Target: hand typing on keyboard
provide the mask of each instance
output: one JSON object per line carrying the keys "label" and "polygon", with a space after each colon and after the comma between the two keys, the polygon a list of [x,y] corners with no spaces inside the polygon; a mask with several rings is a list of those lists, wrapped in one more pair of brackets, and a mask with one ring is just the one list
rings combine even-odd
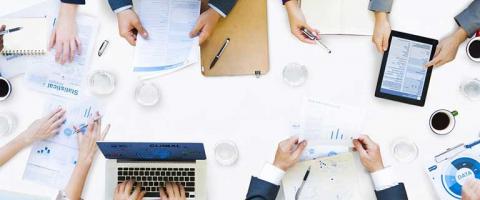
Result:
{"label": "hand typing on keyboard", "polygon": [[[128,180],[119,184],[118,184],[115,191],[114,200],[141,200],[147,193],[147,191],[142,191],[142,185],[132,180]],[[167,182],[164,187],[160,186],[158,187],[159,195],[162,200],[186,200],[188,194],[182,184],[176,183]],[[151,196],[150,194],[146,196]]]}
{"label": "hand typing on keyboard", "polygon": [[132,189],[134,184],[134,181],[133,180],[129,180],[122,183],[118,184],[115,191],[114,200],[142,200],[145,194],[145,192],[142,192],[141,189],[140,185],[138,183],[132,193]]}

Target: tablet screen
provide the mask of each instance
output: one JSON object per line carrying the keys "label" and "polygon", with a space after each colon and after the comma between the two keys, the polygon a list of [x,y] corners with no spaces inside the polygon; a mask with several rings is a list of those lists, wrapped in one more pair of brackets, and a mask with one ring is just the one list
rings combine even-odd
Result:
{"label": "tablet screen", "polygon": [[427,68],[423,66],[430,60],[431,51],[433,47],[432,45],[398,37],[392,36],[391,40],[389,53],[380,89],[380,92],[397,96],[418,100],[422,99],[422,94],[427,73]]}

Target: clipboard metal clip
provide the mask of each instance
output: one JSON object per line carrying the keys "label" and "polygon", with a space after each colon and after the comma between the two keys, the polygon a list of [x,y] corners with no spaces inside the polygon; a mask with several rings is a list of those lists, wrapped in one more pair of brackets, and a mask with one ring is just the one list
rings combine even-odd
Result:
{"label": "clipboard metal clip", "polygon": [[260,78],[261,75],[261,71],[260,70],[256,70],[254,73],[256,77],[256,78]]}
{"label": "clipboard metal clip", "polygon": [[445,151],[435,156],[435,162],[438,163],[445,161],[451,158],[455,157],[461,153],[466,150],[464,143],[462,143],[450,148],[449,148]]}

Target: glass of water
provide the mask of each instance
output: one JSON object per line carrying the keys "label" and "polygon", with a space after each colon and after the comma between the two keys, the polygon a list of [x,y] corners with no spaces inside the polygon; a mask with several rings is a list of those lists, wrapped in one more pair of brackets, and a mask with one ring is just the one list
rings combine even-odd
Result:
{"label": "glass of water", "polygon": [[215,145],[215,158],[217,162],[221,165],[226,166],[230,166],[234,164],[235,164],[238,159],[239,155],[239,153],[238,149],[236,145],[233,141],[225,140],[226,141],[221,141]]}
{"label": "glass of water", "polygon": [[476,101],[480,100],[480,80],[476,78],[472,79],[469,79],[465,81],[461,84],[460,89],[461,93],[471,100]]}
{"label": "glass of water", "polygon": [[146,106],[153,106],[157,104],[160,98],[160,91],[159,89],[154,83],[150,82],[140,82],[137,86],[135,92],[135,98],[137,102],[141,105]]}
{"label": "glass of water", "polygon": [[4,112],[1,112],[0,115],[0,137],[9,135],[13,130],[15,128],[16,122],[15,118],[12,114]]}
{"label": "glass of water", "polygon": [[391,153],[393,154],[394,158],[400,162],[407,163],[409,163],[413,161],[417,158],[418,154],[418,148],[416,144],[411,140],[406,138],[397,138],[392,142],[391,149]]}
{"label": "glass of water", "polygon": [[114,91],[115,87],[115,80],[114,76],[110,73],[106,71],[100,70],[93,72],[89,78],[89,82],[90,90],[95,94],[102,95],[106,95],[110,94]]}
{"label": "glass of water", "polygon": [[289,85],[294,87],[302,85],[306,80],[307,79],[308,73],[307,69],[305,66],[298,63],[289,63],[284,67],[283,74],[283,80]]}

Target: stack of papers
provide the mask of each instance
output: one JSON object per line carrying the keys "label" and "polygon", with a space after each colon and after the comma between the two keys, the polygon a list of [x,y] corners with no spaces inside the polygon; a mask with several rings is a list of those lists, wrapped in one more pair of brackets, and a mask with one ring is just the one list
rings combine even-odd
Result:
{"label": "stack of papers", "polygon": [[134,72],[151,73],[168,73],[182,68],[191,64],[191,62],[198,62],[198,52],[196,58],[191,59],[191,54],[195,55],[198,50],[198,39],[190,38],[189,33],[193,28],[200,14],[200,0],[152,0],[148,1],[140,1],[137,7],[137,12],[144,27],[148,33],[148,38],[145,39],[139,35],[137,38],[137,43],[135,49],[133,68]]}

